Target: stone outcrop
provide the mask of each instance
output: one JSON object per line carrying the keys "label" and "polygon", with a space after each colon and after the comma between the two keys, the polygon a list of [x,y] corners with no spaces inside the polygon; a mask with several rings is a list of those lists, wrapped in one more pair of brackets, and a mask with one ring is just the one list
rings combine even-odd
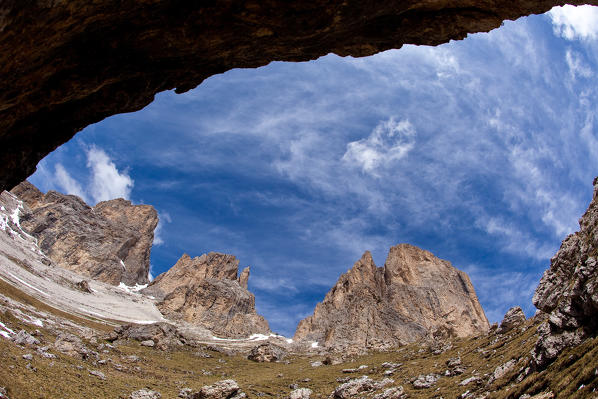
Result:
{"label": "stone outcrop", "polygon": [[165,316],[174,320],[181,320],[204,327],[218,336],[241,338],[257,333],[270,334],[269,325],[264,318],[256,313],[254,296],[245,288],[249,277],[249,268],[244,269],[241,276],[237,277],[239,261],[234,256],[212,252],[193,259],[185,253],[170,270],[158,276],[142,293],[155,296],[159,300],[158,307]]}
{"label": "stone outcrop", "polygon": [[111,342],[117,339],[130,339],[142,342],[152,342],[152,345],[147,345],[162,350],[172,349],[185,344],[193,344],[187,341],[185,337],[178,331],[176,327],[168,323],[161,322],[159,323],[136,325],[130,324],[122,325],[115,328],[113,333],[108,337]]}
{"label": "stone outcrop", "polygon": [[[346,56],[364,56],[408,44],[437,45],[453,39],[462,39],[469,33],[489,30],[499,27],[504,20],[547,11],[553,6],[565,4],[565,0],[500,0],[488,1],[454,0],[392,0],[381,2],[312,1],[308,2],[269,1],[185,2],[170,0],[141,0],[129,2],[110,0],[29,1],[5,0],[0,3],[0,171],[0,190],[11,188],[33,173],[39,160],[86,126],[114,114],[138,110],[150,103],[158,92],[173,89],[180,93],[193,88],[210,76],[235,68],[251,68],[265,65],[272,61],[305,61],[331,53]],[[595,0],[568,0],[573,4],[598,4]]]}
{"label": "stone outcrop", "polygon": [[487,331],[489,327],[486,317],[479,303],[473,287],[466,273],[456,269],[447,261],[439,259],[429,252],[407,244],[401,244],[391,248],[384,267],[377,268],[369,252],[365,253],[352,269],[340,277],[337,283],[328,293],[322,303],[317,304],[313,315],[299,322],[295,335],[296,340],[312,340],[334,349],[357,348],[381,348],[408,343],[429,336],[440,338],[450,336],[462,337]]}
{"label": "stone outcrop", "polygon": [[563,241],[559,250],[551,260],[550,268],[545,272],[533,297],[533,303],[539,309],[548,314],[548,318],[539,328],[540,336],[532,353],[533,361],[536,367],[543,368],[558,356],[564,348],[579,344],[585,338],[598,332],[598,177],[593,182],[594,187],[593,198],[586,212],[579,220],[580,230],[570,235]]}
{"label": "stone outcrop", "polygon": [[497,333],[502,334],[507,332],[511,330],[516,327],[525,323],[526,319],[525,315],[521,307],[517,306],[508,310],[498,328],[497,329]]}
{"label": "stone outcrop", "polygon": [[25,207],[20,218],[21,226],[37,239],[40,249],[59,266],[76,272],[86,277],[117,285],[121,282],[129,286],[148,283],[150,252],[158,217],[155,209],[148,205],[132,205],[130,201],[119,199],[101,202],[92,208],[79,197],[72,195],[66,195],[53,191],[44,194],[26,180],[11,191],[24,201]]}

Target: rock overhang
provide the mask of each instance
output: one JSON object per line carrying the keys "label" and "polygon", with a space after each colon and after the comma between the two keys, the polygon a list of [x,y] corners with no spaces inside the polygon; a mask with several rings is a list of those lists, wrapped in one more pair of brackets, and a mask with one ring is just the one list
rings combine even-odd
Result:
{"label": "rock overhang", "polygon": [[[365,56],[406,44],[437,45],[453,39],[463,39],[469,33],[488,31],[497,27],[505,20],[548,11],[551,7],[565,4],[563,0],[485,1],[457,0],[364,2],[320,1],[305,2],[261,1],[185,2],[174,0],[144,0],[124,3],[112,0],[104,0],[91,3],[80,0],[61,2],[6,0],[0,6],[0,164],[0,190],[12,188],[34,172],[37,163],[45,156],[85,127],[114,114],[139,110],[151,102],[157,92],[173,89],[180,93],[193,88],[209,76],[235,68],[255,68],[273,61],[306,61],[331,53],[343,56]],[[596,0],[566,2],[572,4],[598,4]]]}

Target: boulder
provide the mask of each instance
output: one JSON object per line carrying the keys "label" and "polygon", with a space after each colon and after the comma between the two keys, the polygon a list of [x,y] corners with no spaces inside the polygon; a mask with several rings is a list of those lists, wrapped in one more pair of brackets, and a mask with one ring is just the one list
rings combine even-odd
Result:
{"label": "boulder", "polygon": [[413,387],[417,389],[426,389],[431,387],[436,384],[436,383],[440,377],[439,375],[435,374],[429,374],[427,375],[421,375],[416,378],[412,383]]}
{"label": "boulder", "polygon": [[503,377],[504,376],[514,368],[517,362],[515,359],[512,359],[507,362],[503,364],[496,367],[487,384],[491,384],[495,381]]}
{"label": "boulder", "polygon": [[408,396],[404,391],[403,386],[398,386],[400,387],[394,387],[386,389],[383,393],[378,394],[372,397],[374,398],[371,399],[404,399],[408,397]]}
{"label": "boulder", "polygon": [[158,322],[160,323],[144,324],[139,325],[133,324],[124,325],[114,328],[114,334],[118,337],[115,339],[131,339],[139,341],[143,346],[154,347],[163,350],[171,349],[175,347],[183,345],[186,341],[181,335],[174,325],[164,322]]}
{"label": "boulder", "polygon": [[200,391],[193,394],[188,397],[191,399],[240,399],[246,397],[244,393],[240,391],[240,387],[238,385],[234,380],[229,379],[225,380],[219,381],[211,385],[203,386]]}
{"label": "boulder", "polygon": [[283,348],[277,346],[270,343],[265,343],[257,346],[253,348],[247,358],[250,360],[257,362],[275,362],[284,359],[286,352]]}
{"label": "boulder", "polygon": [[298,388],[300,389],[296,389],[291,392],[288,399],[310,399],[311,394],[313,393],[311,389],[305,388]]}
{"label": "boulder", "polygon": [[516,327],[525,323],[526,317],[522,309],[518,305],[508,310],[498,328],[496,332],[500,334],[503,334],[511,330]]}
{"label": "boulder", "polygon": [[69,356],[78,357],[84,359],[88,358],[95,353],[91,351],[83,344],[81,339],[77,336],[69,333],[61,332],[57,337],[54,344],[54,348],[58,351]]}
{"label": "boulder", "polygon": [[357,397],[363,397],[368,393],[380,389],[386,385],[395,382],[391,379],[386,378],[378,382],[367,376],[362,376],[362,377],[350,380],[342,384],[335,389],[331,396],[332,398],[341,399],[347,399]]}
{"label": "boulder", "polygon": [[24,330],[20,330],[18,333],[11,338],[15,344],[20,345],[28,345],[30,346],[35,345],[39,345],[40,341],[36,338]]}
{"label": "boulder", "polygon": [[156,391],[145,389],[141,389],[130,394],[129,399],[161,399],[162,397],[160,393]]}
{"label": "boulder", "polygon": [[82,280],[78,282],[75,285],[76,288],[85,293],[92,293],[92,291],[87,280]]}

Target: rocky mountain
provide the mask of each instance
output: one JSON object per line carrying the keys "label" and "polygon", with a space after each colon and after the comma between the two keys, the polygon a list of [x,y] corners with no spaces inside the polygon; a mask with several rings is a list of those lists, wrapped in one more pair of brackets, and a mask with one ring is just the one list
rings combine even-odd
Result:
{"label": "rocky mountain", "polygon": [[391,248],[384,266],[377,268],[370,253],[366,251],[361,259],[354,264],[353,268],[341,276],[336,284],[328,293],[322,302],[317,305],[313,314],[300,322],[294,335],[296,340],[312,340],[334,349],[359,348],[372,348],[377,349],[409,343],[430,335],[435,337],[466,336],[486,332],[489,325],[467,274],[454,268],[449,262],[435,257],[432,253],[407,244],[401,244]]}
{"label": "rocky mountain", "polygon": [[158,217],[155,209],[148,205],[132,205],[130,201],[119,199],[101,202],[92,208],[79,197],[72,195],[65,195],[52,190],[44,194],[26,180],[11,191],[24,202],[24,208],[20,219],[22,227],[38,239],[39,247],[50,259],[63,268],[74,271],[84,276],[115,285],[123,283],[129,286],[148,283],[150,252]]}
{"label": "rocky mountain", "polygon": [[548,317],[540,329],[540,336],[532,353],[535,366],[542,368],[556,358],[564,348],[577,345],[585,338],[594,335],[598,332],[598,176],[594,181],[593,198],[586,212],[579,220],[580,230],[570,235],[563,241],[559,250],[551,260],[550,268],[545,272],[533,297],[533,304],[542,311],[548,313]]}
{"label": "rocky mountain", "polygon": [[158,276],[142,293],[154,296],[159,300],[157,306],[167,318],[175,320],[179,319],[208,329],[218,336],[238,338],[258,333],[265,334],[270,333],[267,321],[255,311],[255,297],[247,289],[247,282],[249,278],[249,268],[245,268],[237,277],[239,261],[232,255],[212,252],[193,258],[185,253],[170,270]]}

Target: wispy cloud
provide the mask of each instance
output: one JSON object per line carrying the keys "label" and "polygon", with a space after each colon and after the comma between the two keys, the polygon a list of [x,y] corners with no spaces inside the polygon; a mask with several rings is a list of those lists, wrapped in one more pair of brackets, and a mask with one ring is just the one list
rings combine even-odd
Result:
{"label": "wispy cloud", "polygon": [[544,242],[540,242],[532,236],[525,232],[517,225],[507,222],[499,217],[490,217],[486,216],[477,220],[477,225],[487,233],[498,238],[502,250],[517,255],[522,255],[528,258],[547,261],[553,256],[557,248]]}
{"label": "wispy cloud", "polygon": [[479,299],[484,305],[484,310],[490,322],[500,322],[508,309],[514,306],[521,306],[529,318],[535,313],[535,309],[531,303],[531,299],[542,273],[531,271],[516,271],[505,268],[497,268],[489,269],[481,267],[478,265],[468,265],[462,268],[470,277],[475,288]]}
{"label": "wispy cloud", "polygon": [[570,74],[572,79],[575,79],[579,77],[585,78],[589,78],[593,76],[593,71],[589,65],[583,60],[582,55],[578,52],[568,49],[566,52],[566,62],[569,68]]}

